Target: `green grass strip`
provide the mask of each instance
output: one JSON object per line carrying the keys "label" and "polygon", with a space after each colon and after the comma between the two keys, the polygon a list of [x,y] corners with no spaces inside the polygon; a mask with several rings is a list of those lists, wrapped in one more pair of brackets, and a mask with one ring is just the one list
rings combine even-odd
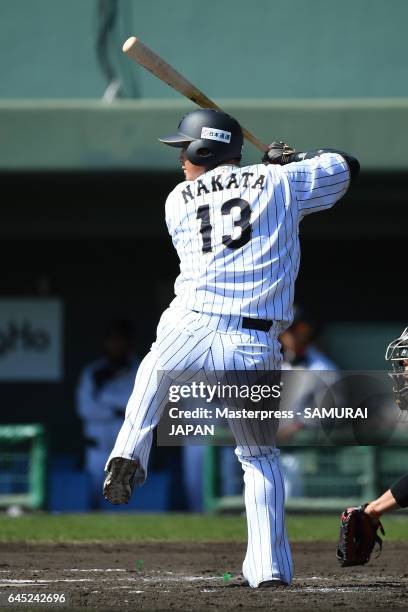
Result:
{"label": "green grass strip", "polygon": [[[0,516],[0,541],[5,542],[15,541],[58,542],[109,541],[121,540],[128,541],[246,541],[246,525],[245,518],[241,516],[224,516],[177,514],[130,514],[95,514],[63,514],[57,515],[41,514],[25,515],[15,518]],[[335,542],[338,537],[340,519],[336,516],[309,515],[305,516],[291,515],[287,517],[289,537],[292,542],[321,540]],[[383,522],[385,527],[387,540],[408,540],[408,521],[406,517],[393,515],[385,518]]]}

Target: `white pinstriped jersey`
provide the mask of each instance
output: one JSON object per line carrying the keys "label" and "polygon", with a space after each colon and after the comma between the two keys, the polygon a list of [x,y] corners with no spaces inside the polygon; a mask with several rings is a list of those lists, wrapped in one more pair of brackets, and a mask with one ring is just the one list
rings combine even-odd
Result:
{"label": "white pinstriped jersey", "polygon": [[282,166],[261,164],[244,167],[225,165],[205,173],[193,181],[184,181],[171,192],[166,201],[166,222],[180,261],[180,273],[175,284],[175,305],[209,314],[236,315],[275,320],[291,321],[295,281],[299,270],[300,252],[298,233],[299,223],[305,215],[330,208],[346,193],[350,179],[348,164],[339,154],[325,153],[315,158]]}

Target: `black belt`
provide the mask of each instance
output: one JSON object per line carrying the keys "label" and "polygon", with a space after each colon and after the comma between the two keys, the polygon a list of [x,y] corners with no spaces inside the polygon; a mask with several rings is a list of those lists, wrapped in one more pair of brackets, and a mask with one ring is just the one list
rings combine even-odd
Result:
{"label": "black belt", "polygon": [[[274,321],[257,318],[242,317],[242,328],[268,332],[271,328]],[[200,314],[199,311],[194,310],[193,312]]]}
{"label": "black belt", "polygon": [[267,332],[271,329],[273,322],[274,321],[257,318],[253,318],[243,317],[242,320],[242,328],[246,329],[250,329],[262,331]]}

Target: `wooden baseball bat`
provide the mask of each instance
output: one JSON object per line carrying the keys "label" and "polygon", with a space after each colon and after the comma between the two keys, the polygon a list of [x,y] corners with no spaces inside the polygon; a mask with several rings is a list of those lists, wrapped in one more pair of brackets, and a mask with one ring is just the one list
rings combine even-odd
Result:
{"label": "wooden baseball bat", "polygon": [[[223,110],[197,88],[186,79],[171,66],[134,36],[126,40],[123,46],[123,52],[134,61],[144,67],[160,79],[198,105],[203,108],[210,108],[218,110]],[[250,132],[241,126],[244,137],[264,153],[268,150],[268,146],[263,143]]]}

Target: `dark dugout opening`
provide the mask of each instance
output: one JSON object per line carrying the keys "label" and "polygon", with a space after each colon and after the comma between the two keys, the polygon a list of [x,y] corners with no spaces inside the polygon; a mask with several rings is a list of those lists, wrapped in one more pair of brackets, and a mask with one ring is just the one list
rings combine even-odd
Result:
{"label": "dark dugout opening", "polygon": [[[61,298],[64,308],[64,380],[56,384],[1,384],[1,422],[32,420],[34,412],[38,421],[47,421],[60,432],[52,437],[53,444],[61,450],[73,450],[77,445],[79,424],[74,411],[74,390],[82,367],[99,355],[103,330],[107,321],[115,316],[128,317],[135,322],[138,332],[138,351],[142,357],[154,338],[155,328],[161,312],[172,298],[172,286],[178,270],[178,259],[166,230],[164,218],[164,204],[167,194],[182,178],[180,174],[114,172],[82,173],[3,173],[0,177],[3,192],[0,231],[0,254],[2,265],[0,280],[0,297],[32,296],[52,296]],[[332,321],[399,321],[407,319],[405,277],[407,206],[405,191],[406,174],[363,174],[349,195],[330,212],[310,216],[301,223],[302,264],[296,288],[296,299],[315,320],[325,323]]]}

